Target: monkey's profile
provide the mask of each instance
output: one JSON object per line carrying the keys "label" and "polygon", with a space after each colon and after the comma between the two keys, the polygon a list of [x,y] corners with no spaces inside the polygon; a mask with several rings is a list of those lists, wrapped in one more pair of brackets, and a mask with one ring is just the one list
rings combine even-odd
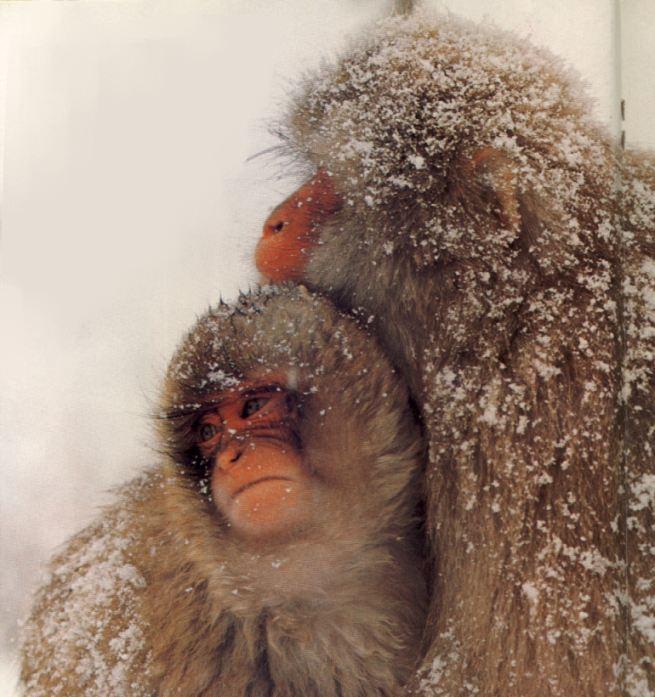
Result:
{"label": "monkey's profile", "polygon": [[96,524],[79,533],[52,562],[50,580],[40,592],[27,628],[21,676],[29,697],[137,695],[229,697],[374,697],[395,695],[414,667],[425,618],[425,593],[415,515],[422,444],[404,386],[370,336],[325,301],[302,290],[289,289],[242,297],[234,308],[222,306],[202,317],[181,345],[168,371],[162,402],[161,439],[162,463],[119,491],[117,502],[103,513]]}
{"label": "monkey's profile", "polygon": [[367,316],[393,362],[406,378],[424,419],[429,445],[427,524],[432,541],[434,581],[427,631],[429,648],[411,690],[428,696],[579,697],[655,694],[655,444],[654,395],[655,201],[652,168],[642,162],[628,192],[620,192],[621,165],[608,138],[593,120],[581,86],[554,56],[506,34],[449,18],[420,15],[384,21],[336,63],[305,79],[280,130],[287,150],[311,178],[270,215],[256,253],[258,268],[271,280],[298,280],[329,295],[337,305]]}

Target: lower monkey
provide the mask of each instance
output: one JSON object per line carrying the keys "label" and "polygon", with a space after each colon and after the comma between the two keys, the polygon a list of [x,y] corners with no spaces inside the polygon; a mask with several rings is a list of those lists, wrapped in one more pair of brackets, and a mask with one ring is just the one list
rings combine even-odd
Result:
{"label": "lower monkey", "polygon": [[50,580],[40,591],[26,630],[21,677],[28,696],[167,695],[238,697],[357,697],[393,695],[409,677],[418,658],[426,601],[415,516],[422,445],[405,388],[371,338],[326,301],[298,288],[241,297],[235,308],[222,305],[201,318],[183,342],[168,369],[159,423],[161,463],[120,490],[115,504],[104,511],[97,522],[74,537],[52,563]]}

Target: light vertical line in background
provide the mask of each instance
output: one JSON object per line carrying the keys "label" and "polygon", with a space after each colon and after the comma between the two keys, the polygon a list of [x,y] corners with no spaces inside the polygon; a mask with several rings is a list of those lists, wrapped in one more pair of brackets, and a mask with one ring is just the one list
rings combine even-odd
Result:
{"label": "light vertical line in background", "polygon": [[[7,115],[7,94],[8,72],[10,33],[9,29],[10,23],[9,12],[6,5],[0,8],[0,246],[3,238],[4,184],[5,158],[6,121]],[[0,260],[2,251],[0,247]]]}
{"label": "light vertical line in background", "polygon": [[614,77],[613,82],[616,92],[613,102],[615,111],[618,108],[618,123],[620,146],[624,150],[626,142],[625,118],[626,110],[626,104],[623,83],[623,37],[622,14],[622,0],[614,0],[614,18],[615,32],[614,30],[613,55]]}
{"label": "light vertical line in background", "polygon": [[621,103],[625,96],[623,86],[622,47],[623,40],[622,33],[622,23],[621,0],[609,0],[613,5],[613,23],[614,27],[613,36],[613,41],[611,49],[613,70],[612,83],[614,87],[614,97],[612,101],[613,107],[613,118],[616,118],[617,128],[617,141],[620,141],[622,132],[624,128]]}

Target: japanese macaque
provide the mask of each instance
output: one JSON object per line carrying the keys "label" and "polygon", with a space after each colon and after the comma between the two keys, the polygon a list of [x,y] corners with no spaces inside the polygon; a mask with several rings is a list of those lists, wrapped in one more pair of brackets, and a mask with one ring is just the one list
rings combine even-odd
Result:
{"label": "japanese macaque", "polygon": [[419,427],[404,384],[370,336],[325,300],[293,287],[242,297],[234,308],[222,305],[200,319],[181,345],[167,372],[159,422],[162,463],[119,491],[116,503],[103,512],[98,522],[77,535],[53,561],[50,579],[40,592],[27,628],[21,676],[29,696],[183,695],[187,697],[376,697],[396,694],[415,668],[425,618],[426,602],[417,511],[423,447]]}
{"label": "japanese macaque", "polygon": [[308,182],[270,214],[255,256],[261,273],[273,280],[299,280],[367,320],[406,379],[419,407],[428,436],[427,513],[434,576],[423,661],[409,685],[410,694],[489,697],[581,697],[655,694],[655,491],[653,387],[655,268],[653,170],[642,164],[641,179],[632,182],[632,221],[621,235],[621,163],[609,139],[592,119],[580,84],[554,56],[508,35],[448,18],[423,15],[385,20],[333,66],[323,68],[300,87],[286,121],[277,127],[292,158],[307,170]]}

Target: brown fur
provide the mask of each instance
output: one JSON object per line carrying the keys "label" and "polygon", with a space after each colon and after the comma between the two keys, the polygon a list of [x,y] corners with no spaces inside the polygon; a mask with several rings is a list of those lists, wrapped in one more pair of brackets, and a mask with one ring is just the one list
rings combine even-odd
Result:
{"label": "brown fur", "polygon": [[[655,656],[653,558],[653,501],[646,488],[653,474],[653,385],[651,319],[642,316],[655,276],[642,271],[629,298],[620,289],[646,260],[653,264],[653,170],[642,164],[639,212],[634,215],[641,239],[620,235],[620,166],[606,136],[588,117],[580,86],[551,56],[500,32],[485,31],[453,19],[418,17],[385,21],[333,66],[306,80],[281,131],[295,157],[309,168],[329,171],[347,205],[323,226],[304,281],[326,292],[340,305],[368,318],[396,365],[401,368],[422,411],[429,442],[427,524],[433,547],[434,581],[424,661],[410,685],[411,694],[511,697],[587,697],[649,694],[655,690]],[[621,395],[632,360],[641,370],[639,393],[624,405]],[[642,494],[630,503],[623,492],[625,483]],[[640,629],[627,617],[637,605]],[[629,581],[626,586],[626,524]],[[625,316],[633,317],[626,333]]]}
{"label": "brown fur", "polygon": [[626,577],[625,592],[621,597],[628,627],[625,661],[626,691],[631,695],[655,694],[655,371],[655,156],[628,152],[624,157],[621,196],[621,218],[623,233],[622,259],[624,298],[623,310],[624,342],[623,383],[624,421],[623,482],[625,494],[625,515],[620,532],[625,544]]}
{"label": "brown fur", "polygon": [[[71,542],[53,562],[50,581],[40,592],[26,631],[22,676],[28,695],[155,695],[194,697],[362,697],[394,694],[414,669],[425,612],[425,592],[416,531],[417,473],[422,451],[417,426],[409,408],[407,392],[371,338],[326,302],[300,289],[242,297],[235,309],[223,306],[201,318],[181,346],[169,369],[162,402],[161,443],[166,455],[159,465],[119,492],[116,504]],[[307,466],[314,472],[316,512],[311,526],[283,540],[236,539],[207,493],[206,471],[192,439],[199,400],[263,368],[287,372],[301,398],[301,434]]]}

